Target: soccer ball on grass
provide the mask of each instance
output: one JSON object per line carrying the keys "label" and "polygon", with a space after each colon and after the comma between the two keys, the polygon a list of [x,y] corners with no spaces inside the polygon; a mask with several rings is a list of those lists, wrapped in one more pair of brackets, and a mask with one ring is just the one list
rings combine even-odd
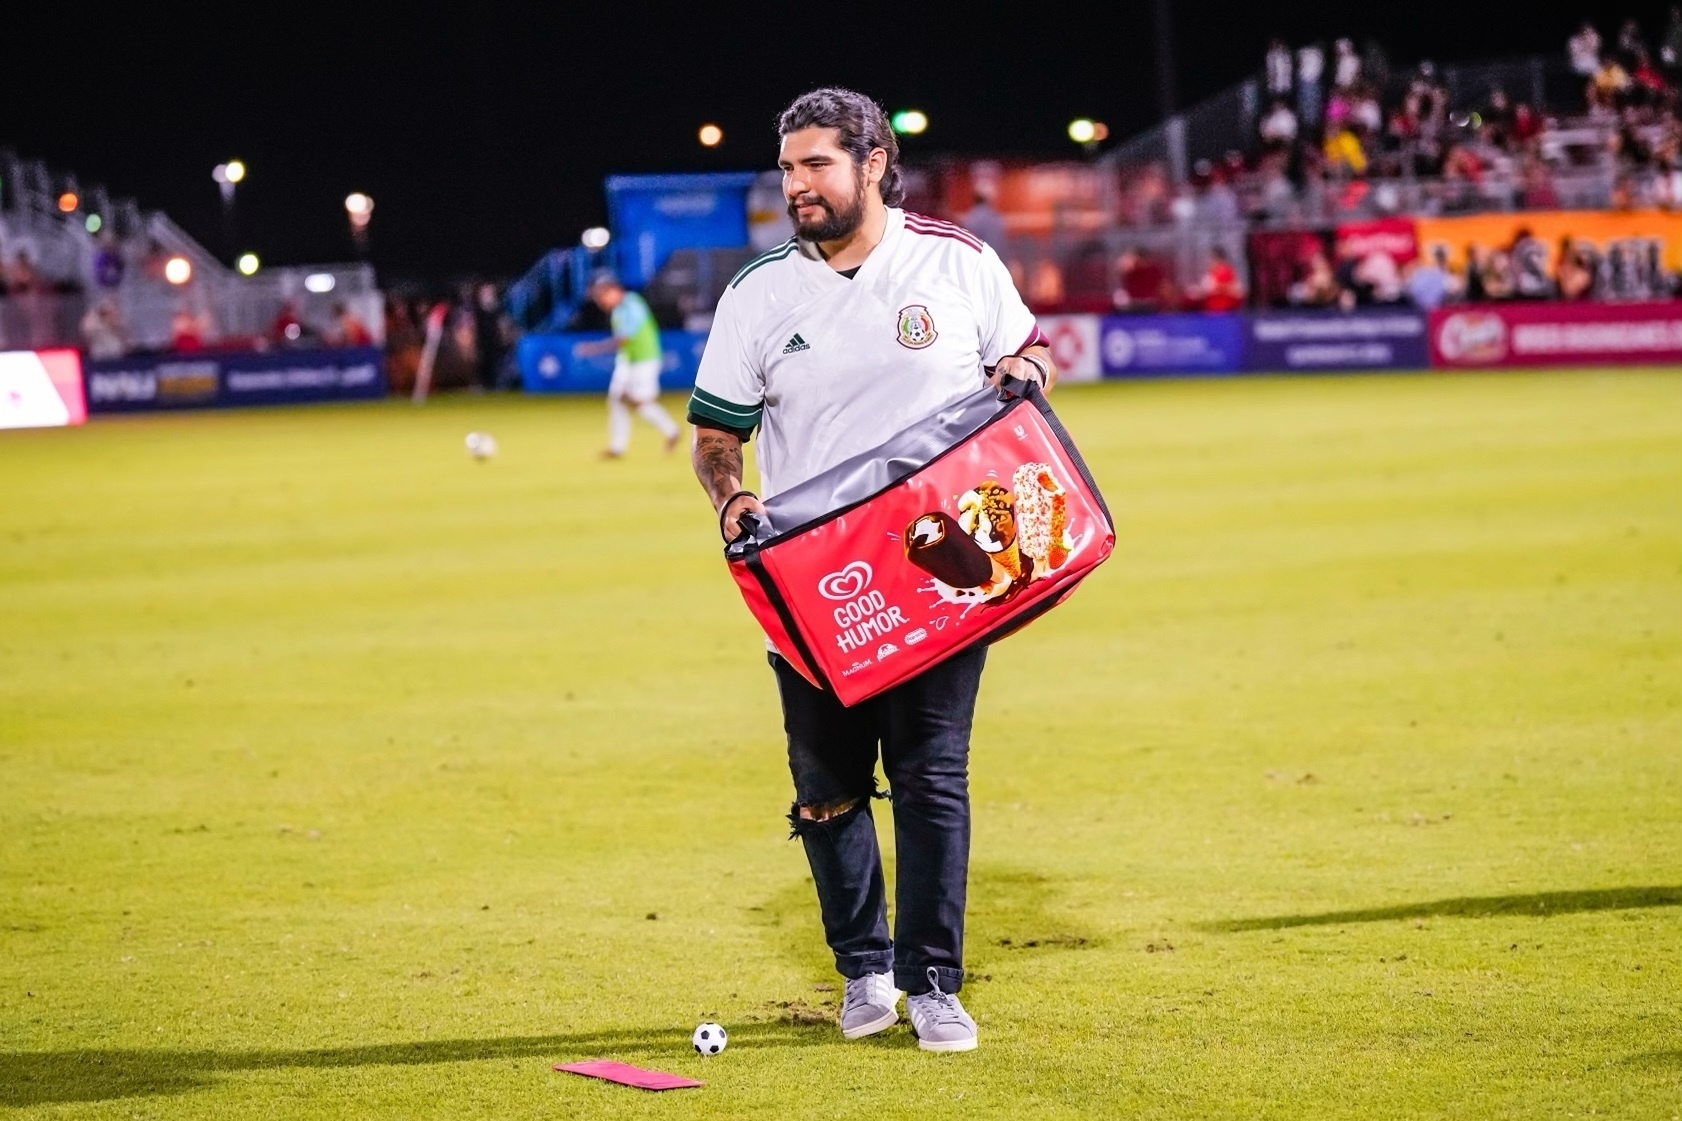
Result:
{"label": "soccer ball on grass", "polygon": [[716,1055],[724,1050],[727,1044],[727,1033],[723,1027],[715,1023],[706,1022],[699,1025],[692,1034],[692,1045],[697,1052],[704,1056]]}

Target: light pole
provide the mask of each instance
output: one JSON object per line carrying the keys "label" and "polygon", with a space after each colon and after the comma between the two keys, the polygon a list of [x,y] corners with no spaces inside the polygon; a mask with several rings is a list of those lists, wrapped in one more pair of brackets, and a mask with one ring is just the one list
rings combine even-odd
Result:
{"label": "light pole", "polygon": [[368,229],[375,203],[370,196],[361,192],[354,192],[346,197],[344,204],[349,222],[352,239],[359,254],[366,257],[368,252]]}
{"label": "light pole", "polygon": [[225,248],[230,259],[237,251],[237,224],[235,208],[235,187],[246,178],[247,167],[241,160],[233,159],[214,167],[212,176],[218,187],[222,202]]}

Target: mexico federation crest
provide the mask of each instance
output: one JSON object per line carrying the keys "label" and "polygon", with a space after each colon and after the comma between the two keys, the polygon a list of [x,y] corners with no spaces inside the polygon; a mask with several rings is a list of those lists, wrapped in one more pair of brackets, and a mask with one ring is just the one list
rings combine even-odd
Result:
{"label": "mexico federation crest", "polygon": [[937,334],[931,315],[925,305],[911,305],[899,310],[897,324],[897,339],[900,344],[910,349],[923,349],[935,341]]}

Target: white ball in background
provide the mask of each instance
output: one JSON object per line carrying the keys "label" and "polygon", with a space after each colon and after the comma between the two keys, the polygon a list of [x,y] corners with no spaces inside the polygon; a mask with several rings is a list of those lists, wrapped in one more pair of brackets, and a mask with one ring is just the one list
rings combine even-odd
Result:
{"label": "white ball in background", "polygon": [[490,458],[496,453],[497,447],[495,439],[488,434],[479,432],[472,432],[467,435],[465,442],[468,452],[476,459],[482,460]]}
{"label": "white ball in background", "polygon": [[692,1036],[692,1043],[696,1051],[704,1056],[716,1055],[724,1050],[727,1044],[727,1033],[723,1027],[715,1023],[708,1022],[698,1025]]}

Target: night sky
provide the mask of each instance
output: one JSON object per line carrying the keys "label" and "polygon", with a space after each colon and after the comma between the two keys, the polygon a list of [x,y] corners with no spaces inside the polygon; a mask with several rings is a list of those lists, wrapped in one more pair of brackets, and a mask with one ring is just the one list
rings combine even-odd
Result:
{"label": "night sky", "polygon": [[[215,250],[223,244],[213,165],[236,156],[251,168],[238,200],[240,243],[275,265],[351,258],[342,200],[353,189],[373,195],[372,258],[384,275],[408,277],[518,274],[550,246],[574,243],[581,229],[606,220],[600,180],[614,172],[762,169],[775,163],[774,115],[793,95],[820,84],[850,84],[893,108],[923,108],[932,126],[907,152],[1078,157],[1063,129],[1077,115],[1105,120],[1117,140],[1158,120],[1151,3],[1009,5],[682,5],[618,4],[521,7],[485,3],[364,10],[354,5],[216,5],[194,15],[94,17],[90,10],[33,6],[29,18],[44,21],[31,47],[8,10],[5,78],[0,87],[0,143],[166,212]],[[1269,37],[1379,39],[1395,65],[1556,52],[1589,11],[1609,43],[1626,13],[1655,38],[1669,5],[1654,2],[1577,6],[1463,2],[1227,3],[1187,0],[1172,5],[1180,103],[1221,90],[1257,67]],[[709,152],[695,141],[697,127],[710,119],[725,129],[725,145]]]}

